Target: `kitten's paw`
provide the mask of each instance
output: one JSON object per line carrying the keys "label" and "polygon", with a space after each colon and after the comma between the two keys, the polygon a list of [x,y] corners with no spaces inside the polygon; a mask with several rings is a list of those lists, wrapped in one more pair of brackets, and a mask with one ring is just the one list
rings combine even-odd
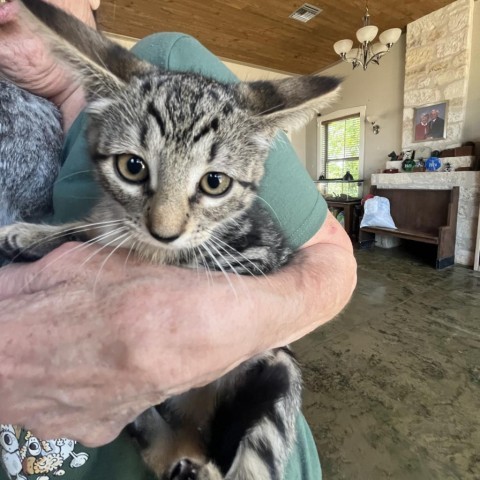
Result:
{"label": "kitten's paw", "polygon": [[31,261],[39,259],[69,239],[62,235],[63,228],[58,226],[41,225],[24,223],[18,223],[16,224],[8,225],[0,228],[0,256],[11,260],[22,261]]}
{"label": "kitten's paw", "polygon": [[14,224],[0,228],[0,255],[6,258],[13,260],[20,256],[25,248],[24,241],[24,235],[22,235],[22,230],[18,228],[18,225]]}
{"label": "kitten's paw", "polygon": [[215,465],[211,463],[208,463],[204,465],[199,465],[187,459],[181,459],[172,469],[170,475],[169,480],[223,480],[223,476]]}
{"label": "kitten's paw", "polygon": [[173,466],[168,480],[197,480],[200,466],[192,462],[188,459],[183,459]]}

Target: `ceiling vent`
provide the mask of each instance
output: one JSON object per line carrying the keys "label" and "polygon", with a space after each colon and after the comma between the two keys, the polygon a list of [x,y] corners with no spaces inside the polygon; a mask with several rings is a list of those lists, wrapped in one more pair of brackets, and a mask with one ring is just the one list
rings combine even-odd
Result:
{"label": "ceiling vent", "polygon": [[295,20],[305,23],[309,21],[320,13],[323,10],[319,8],[310,4],[305,3],[290,15],[289,17]]}

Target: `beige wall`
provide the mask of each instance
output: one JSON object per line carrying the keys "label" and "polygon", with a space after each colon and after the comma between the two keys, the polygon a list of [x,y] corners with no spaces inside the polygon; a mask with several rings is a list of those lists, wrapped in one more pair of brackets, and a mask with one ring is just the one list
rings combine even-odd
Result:
{"label": "beige wall", "polygon": [[[403,105],[405,54],[405,38],[403,34],[400,40],[380,62],[380,66],[370,65],[366,71],[358,70],[352,71],[350,65],[342,62],[320,73],[324,75],[344,76],[342,99],[332,109],[326,112],[363,105],[367,106],[367,114],[376,117],[381,128],[379,134],[375,136],[369,127],[366,131],[365,162],[364,175],[367,182],[371,173],[384,168],[389,153],[394,149],[398,154],[402,148]],[[480,141],[480,1],[474,2],[472,47],[471,56],[472,60],[469,75],[465,119],[461,141]],[[314,121],[307,126],[306,166],[312,178],[316,178],[317,140],[316,142],[317,129]]]}
{"label": "beige wall", "polygon": [[[366,115],[375,117],[380,129],[379,135],[374,135],[370,124],[366,128],[364,174],[365,179],[369,179],[370,174],[385,166],[388,154],[393,150],[399,153],[401,149],[401,145],[405,44],[405,38],[403,34],[397,44],[393,46],[391,51],[380,60],[380,65],[371,64],[365,72],[360,67],[352,71],[351,65],[343,62],[321,72],[322,75],[332,75],[344,78],[342,89],[341,98],[333,107],[322,113],[327,114],[338,110],[360,106],[366,106]],[[313,179],[317,177],[316,165],[317,161],[317,132],[316,121],[312,121],[307,128],[306,167]]]}

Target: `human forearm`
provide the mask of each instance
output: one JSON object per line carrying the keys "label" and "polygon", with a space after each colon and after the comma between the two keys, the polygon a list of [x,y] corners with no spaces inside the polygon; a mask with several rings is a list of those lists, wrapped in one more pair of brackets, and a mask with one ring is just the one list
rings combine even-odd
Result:
{"label": "human forearm", "polygon": [[[153,383],[164,382],[169,395],[190,387],[207,383],[246,359],[267,349],[284,345],[300,338],[331,319],[343,309],[350,297],[356,283],[356,265],[350,241],[337,221],[329,216],[324,226],[310,244],[298,252],[292,262],[277,273],[264,277],[233,277],[227,280],[222,274],[216,274],[210,279],[204,272],[187,287],[192,278],[189,274],[183,285],[191,292],[186,303],[183,296],[178,296],[178,302],[172,297],[170,313],[173,317],[162,316],[163,325],[158,323],[158,317],[142,321],[143,340],[139,342],[125,341],[131,345],[147,345],[155,340],[156,335],[162,335],[168,348],[164,350],[155,349],[154,344],[147,348],[138,349],[141,370],[146,371],[149,363],[159,366],[155,372],[159,375]],[[128,325],[124,331],[129,335],[136,331],[137,327]],[[159,287],[154,286],[157,280],[153,279],[148,288],[154,291]],[[178,352],[187,352],[181,359],[180,364]],[[151,310],[163,309],[161,304]],[[153,293],[148,296],[155,302]]]}
{"label": "human forearm", "polygon": [[107,258],[110,252],[102,251],[87,261],[96,247],[82,248],[69,243],[34,264],[7,267],[0,270],[0,365],[1,422],[25,424],[42,437],[67,436],[91,445],[100,445],[108,442],[130,421],[148,406],[162,401],[165,396],[207,383],[221,375],[245,359],[266,349],[293,341],[333,317],[349,299],[355,280],[355,263],[349,244],[344,242],[337,225],[328,221],[317,237],[322,243],[314,242],[299,252],[295,260],[279,272],[267,277],[225,277],[217,272],[210,278],[207,273],[178,268],[149,265],[129,259],[124,251]]}

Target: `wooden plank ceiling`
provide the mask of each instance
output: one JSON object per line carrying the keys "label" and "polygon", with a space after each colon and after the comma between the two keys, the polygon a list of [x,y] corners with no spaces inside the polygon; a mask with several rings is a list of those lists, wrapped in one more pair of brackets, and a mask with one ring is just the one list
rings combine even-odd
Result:
{"label": "wooden plank ceiling", "polygon": [[[141,39],[152,32],[165,31],[185,32],[195,37],[217,55],[225,59],[284,72],[303,74],[318,72],[339,60],[332,47],[335,41],[345,38],[355,39],[355,31],[362,26],[365,4],[363,0],[313,0],[308,3],[322,8],[322,12],[308,23],[303,23],[290,19],[289,15],[302,5],[303,1],[284,0],[102,0],[98,18],[102,30]],[[369,7],[372,24],[379,27],[379,32],[392,27],[405,28],[407,24],[452,2],[452,0],[370,0]]]}

